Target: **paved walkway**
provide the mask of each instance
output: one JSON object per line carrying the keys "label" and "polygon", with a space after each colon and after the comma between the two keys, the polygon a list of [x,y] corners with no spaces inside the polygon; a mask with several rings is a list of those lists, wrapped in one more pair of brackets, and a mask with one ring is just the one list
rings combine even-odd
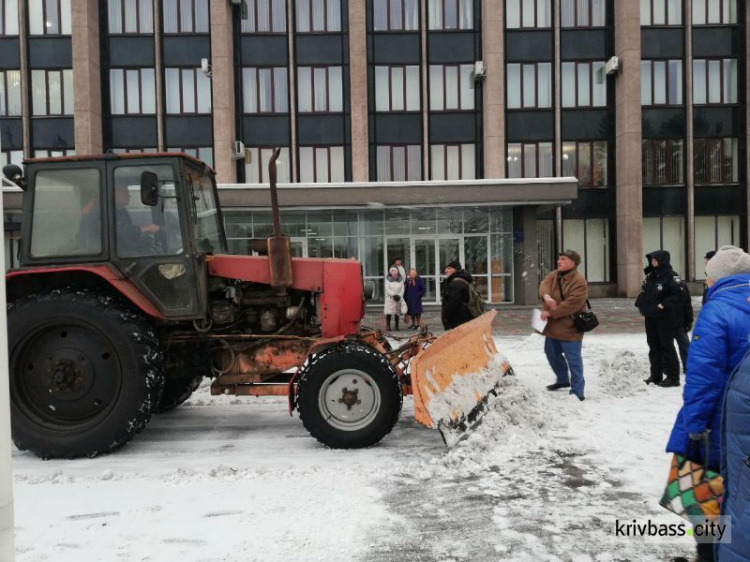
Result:
{"label": "paved walkway", "polygon": [[[617,298],[591,299],[591,305],[600,321],[600,326],[594,331],[598,334],[636,333],[645,333],[643,318],[634,305],[634,299]],[[506,306],[498,306],[498,314],[493,324],[493,331],[496,336],[511,336],[527,334],[531,332],[530,321],[532,306],[523,306],[510,305]],[[440,320],[440,312],[438,307],[426,307],[425,312],[422,317],[422,322],[427,324],[434,333],[442,332],[442,326]],[[383,315],[379,313],[379,309],[372,308],[368,310],[363,323],[369,326],[385,329],[385,321]],[[700,298],[693,298],[693,305],[696,316],[700,309]]]}

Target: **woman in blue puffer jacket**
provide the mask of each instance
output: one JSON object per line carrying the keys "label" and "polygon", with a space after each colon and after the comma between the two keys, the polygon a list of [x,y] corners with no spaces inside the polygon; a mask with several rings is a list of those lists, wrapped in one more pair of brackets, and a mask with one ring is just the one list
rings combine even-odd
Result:
{"label": "woman in blue puffer jacket", "polygon": [[731,517],[732,527],[732,542],[718,543],[716,547],[717,561],[722,562],[750,562],[750,533],[747,528],[750,511],[750,353],[748,353],[733,373],[728,383],[724,404],[721,441],[722,453],[722,474],[724,478],[724,496],[722,506],[722,515]]}
{"label": "woman in blue puffer jacket", "polygon": [[[683,397],[684,402],[675,422],[666,450],[680,455],[720,471],[720,433],[724,392],[731,373],[740,362],[750,347],[748,337],[750,330],[750,255],[733,246],[721,247],[706,266],[708,291],[706,304],[699,314],[688,355],[686,379]],[[699,559],[704,562],[713,560],[712,545],[698,545]],[[708,430],[709,436],[708,459],[703,444]]]}

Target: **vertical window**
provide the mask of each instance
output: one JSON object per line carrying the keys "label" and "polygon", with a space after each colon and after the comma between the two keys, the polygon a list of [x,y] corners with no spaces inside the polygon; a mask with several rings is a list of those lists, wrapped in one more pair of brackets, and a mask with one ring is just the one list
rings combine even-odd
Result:
{"label": "vertical window", "polygon": [[551,10],[552,0],[507,0],[505,4],[506,8],[506,26],[508,29],[517,28],[544,28],[552,26],[552,12]]}
{"label": "vertical window", "polygon": [[550,177],[554,176],[552,142],[541,142],[539,143],[508,143],[507,156],[507,174],[508,178],[529,178]]}
{"label": "vertical window", "polygon": [[474,110],[474,93],[471,74],[473,68],[473,64],[464,64],[460,65],[430,65],[430,110],[435,111],[466,110]]}
{"label": "vertical window", "polygon": [[419,66],[375,66],[375,91],[376,111],[420,111],[420,77]]}
{"label": "vertical window", "polygon": [[110,34],[148,34],[153,33],[153,9],[152,0],[108,0],[108,28]]}
{"label": "vertical window", "polygon": [[283,67],[267,68],[250,67],[242,69],[243,91],[243,113],[288,113],[288,80],[287,69]]}
{"label": "vertical window", "polygon": [[297,32],[305,33],[316,32],[341,32],[341,0],[296,0],[296,6]]}
{"label": "vertical window", "polygon": [[431,180],[451,180],[476,179],[475,160],[475,144],[441,144],[439,145],[431,145]]}
{"label": "vertical window", "polygon": [[345,181],[344,147],[299,147],[300,182],[304,183],[322,183],[341,182]]}
{"label": "vertical window", "polygon": [[415,31],[419,29],[419,0],[373,0],[373,17],[374,31]]}
{"label": "vertical window", "polygon": [[198,159],[213,167],[213,147],[171,147],[166,150],[169,152],[181,152]]}
{"label": "vertical window", "polygon": [[302,113],[318,112],[322,113],[343,111],[343,98],[342,67],[338,66],[328,67],[298,67],[298,110]]}
{"label": "vertical window", "polygon": [[561,71],[562,75],[562,107],[599,107],[606,106],[606,99],[607,85],[603,62],[581,62],[579,63],[562,63]]}
{"label": "vertical window", "polygon": [[509,109],[526,108],[548,108],[552,106],[551,63],[519,64],[507,64],[507,104]]}
{"label": "vertical window", "polygon": [[737,23],[737,0],[692,0],[692,21],[693,25],[729,25]]}
{"label": "vertical window", "polygon": [[684,185],[684,144],[682,140],[643,139],[642,144],[642,182],[643,186],[652,185]]}
{"label": "vertical window", "polygon": [[18,35],[18,0],[0,0],[0,35],[11,36]]}
{"label": "vertical window", "polygon": [[606,141],[597,141],[587,142],[562,142],[562,176],[567,177],[578,177],[580,187],[603,187],[608,185],[608,147]]}
{"label": "vertical window", "polygon": [[659,61],[655,60],[642,60],[641,65],[641,83],[642,105],[646,106],[653,105],[678,105],[683,103],[683,82],[682,61],[678,60]]}
{"label": "vertical window", "polygon": [[740,216],[694,216],[695,232],[694,238],[695,272],[696,280],[705,279],[705,265],[703,257],[706,253],[726,245],[738,246],[740,242]]}
{"label": "vertical window", "polygon": [[605,0],[561,0],[561,25],[563,28],[584,27],[602,27],[606,25]]}
{"label": "vertical window", "polygon": [[643,218],[642,227],[642,239],[653,244],[652,248],[660,248],[669,251],[671,255],[671,265],[675,272],[680,273],[685,272],[685,251],[686,247],[685,238],[685,216],[661,216],[663,217]]}
{"label": "vertical window", "polygon": [[422,154],[420,145],[382,145],[377,147],[377,181],[417,181],[422,180]]}
{"label": "vertical window", "polygon": [[28,4],[29,12],[29,31],[30,35],[71,35],[71,0],[29,0]]}
{"label": "vertical window", "polygon": [[695,180],[696,184],[718,184],[737,183],[739,179],[739,164],[738,147],[739,143],[737,138],[696,138],[694,142],[694,158]]}
{"label": "vertical window", "polygon": [[0,72],[0,116],[21,116],[22,112],[21,99],[21,75],[19,70],[6,70]]}
{"label": "vertical window", "polygon": [[610,281],[609,270],[609,223],[607,219],[598,218],[594,219],[576,220],[566,219],[562,220],[562,247],[575,249],[581,254],[581,263],[577,269],[586,276],[587,282],[606,282]]}
{"label": "vertical window", "polygon": [[640,0],[641,6],[641,26],[677,26],[682,25],[682,0]]}
{"label": "vertical window", "polygon": [[712,104],[733,104],[738,102],[738,76],[737,59],[721,59],[715,60],[693,59],[693,96],[695,105]]}
{"label": "vertical window", "polygon": [[473,0],[429,0],[428,8],[429,30],[442,30],[473,29]]}
{"label": "vertical window", "polygon": [[14,164],[21,165],[23,158],[23,150],[12,150],[8,151],[4,150],[0,152],[0,170],[4,165],[13,163]]}
{"label": "vertical window", "polygon": [[166,92],[166,110],[168,114],[199,113],[211,113],[211,86],[210,79],[199,70],[194,69],[166,68],[165,72]]}
{"label": "vertical window", "polygon": [[[245,149],[250,151],[250,162],[245,164],[245,171],[246,175],[245,180],[248,183],[269,183],[268,167],[274,148],[260,147],[252,147]],[[282,147],[276,163],[277,169],[277,181],[280,183],[290,183],[290,165],[289,148]]]}
{"label": "vertical window", "polygon": [[133,114],[155,114],[156,110],[154,69],[110,69],[110,106],[112,115]]}
{"label": "vertical window", "polygon": [[164,33],[168,34],[173,33],[209,33],[209,11],[208,4],[209,0],[163,0],[163,23]]}
{"label": "vertical window", "polygon": [[32,70],[32,112],[33,116],[56,115],[73,115],[73,96],[72,69],[65,70]]}
{"label": "vertical window", "polygon": [[34,149],[34,158],[47,158],[69,156],[74,156],[77,152],[73,149]]}
{"label": "vertical window", "polygon": [[243,0],[241,26],[241,33],[286,33],[286,0]]}

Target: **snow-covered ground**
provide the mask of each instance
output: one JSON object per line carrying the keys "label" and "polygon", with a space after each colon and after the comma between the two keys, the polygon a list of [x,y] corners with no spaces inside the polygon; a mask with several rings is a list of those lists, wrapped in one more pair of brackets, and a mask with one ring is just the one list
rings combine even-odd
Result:
{"label": "snow-covered ground", "polygon": [[554,381],[543,354],[543,338],[535,336],[495,339],[514,367],[517,377],[504,379],[503,393],[480,427],[467,439],[448,451],[437,432],[415,424],[409,398],[394,432],[375,448],[359,451],[328,451],[307,435],[298,418],[287,415],[285,399],[212,397],[205,386],[177,411],[155,418],[137,439],[117,453],[92,460],[42,461],[26,453],[14,451],[17,562],[118,561],[324,561],[328,562],[431,561],[652,561],[693,554],[692,538],[616,538],[615,521],[679,523],[680,519],[658,507],[671,458],[663,450],[681,400],[681,390],[646,387],[641,380],[648,376],[645,335],[592,335],[584,341],[587,401],[581,402],[563,392],[549,393],[543,387]]}

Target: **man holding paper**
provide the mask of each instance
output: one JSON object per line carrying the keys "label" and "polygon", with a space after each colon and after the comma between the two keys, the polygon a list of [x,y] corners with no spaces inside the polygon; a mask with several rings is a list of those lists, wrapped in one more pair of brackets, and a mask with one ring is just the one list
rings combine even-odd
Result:
{"label": "man holding paper", "polygon": [[581,353],[583,334],[576,329],[572,315],[586,310],[586,301],[588,297],[587,281],[577,269],[581,261],[580,255],[569,248],[559,255],[557,262],[557,269],[548,274],[540,285],[539,294],[543,302],[541,320],[547,322],[542,334],[546,336],[545,345],[545,353],[551,367],[557,378],[555,383],[547,386],[547,390],[554,391],[570,387],[570,392],[582,401],[585,399],[584,392],[585,385]]}

